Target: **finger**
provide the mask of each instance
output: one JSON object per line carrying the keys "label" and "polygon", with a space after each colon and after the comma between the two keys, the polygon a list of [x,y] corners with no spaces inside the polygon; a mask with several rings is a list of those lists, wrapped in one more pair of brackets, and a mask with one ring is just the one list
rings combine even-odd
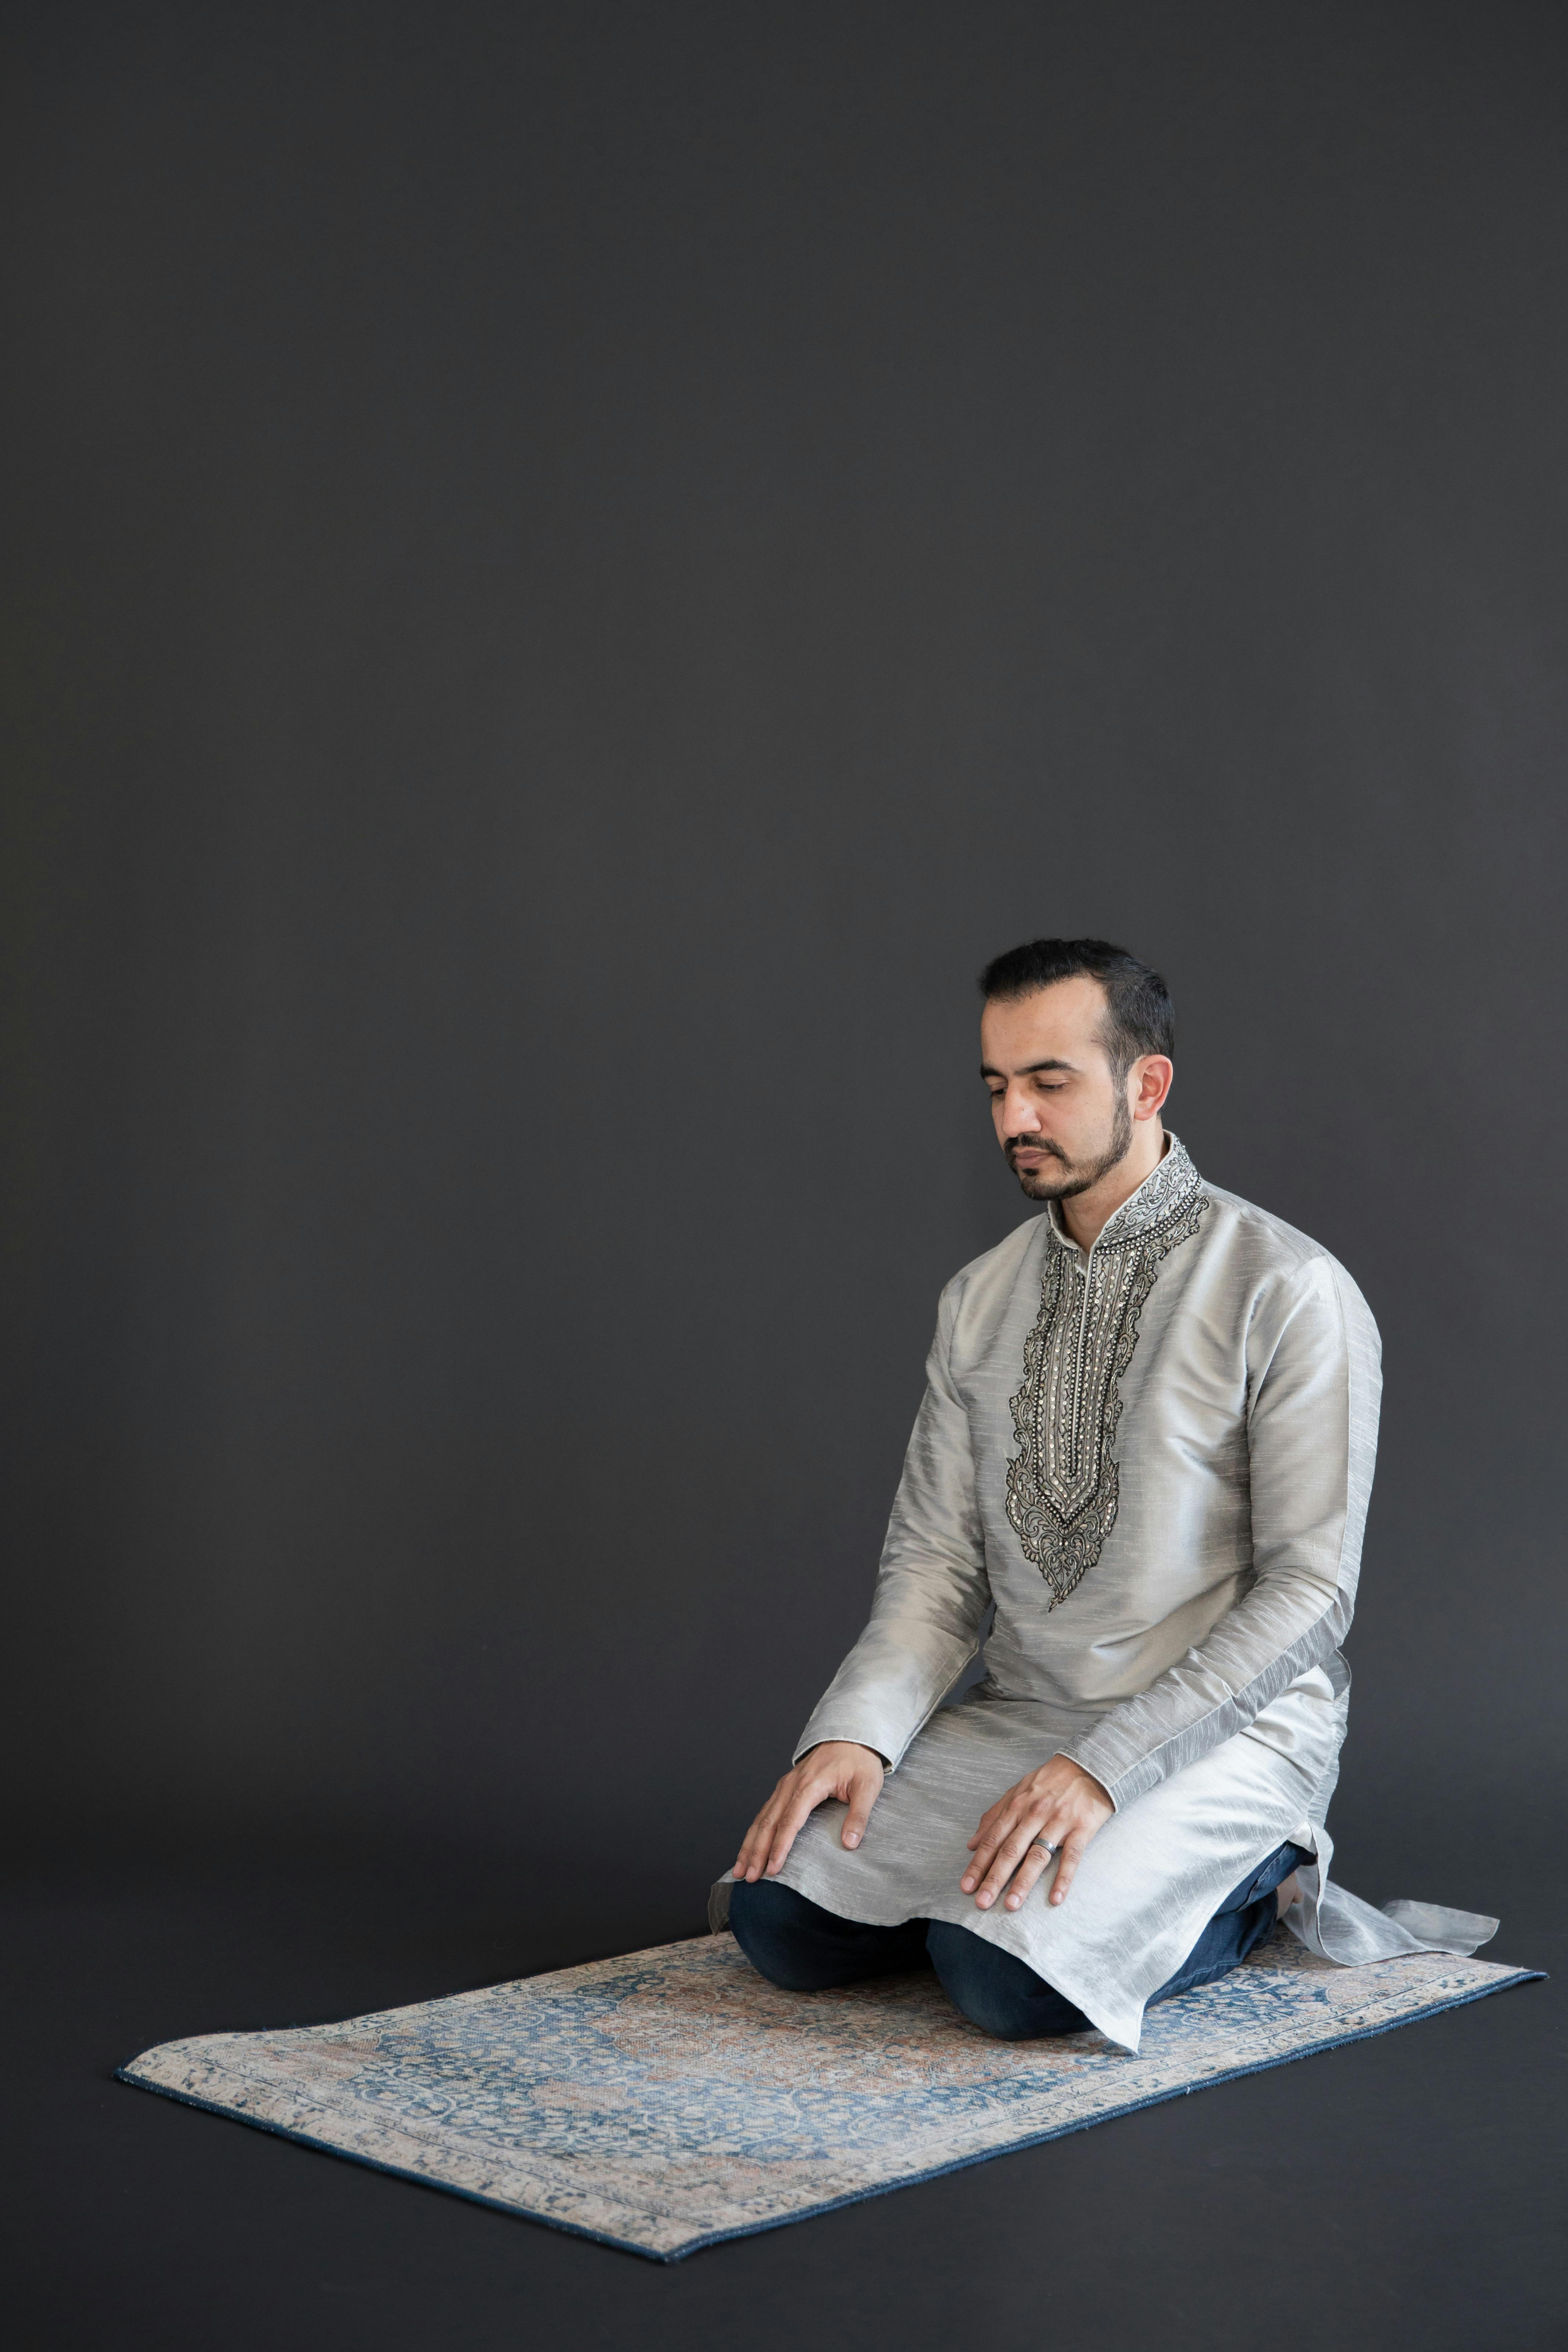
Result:
{"label": "finger", "polygon": [[1022,1784],[1004,1793],[983,1815],[975,1832],[967,1842],[969,1848],[973,1850],[991,1833],[1001,1834],[1007,1823],[1019,1815],[1021,1809],[1027,1811],[1027,1798]]}
{"label": "finger", "polygon": [[966,1867],[961,1881],[961,1890],[966,1893],[973,1892],[978,1885],[1013,1827],[1013,1817],[1009,1812],[990,1827],[984,1821],[972,1843],[973,1858]]}
{"label": "finger", "polygon": [[1021,1823],[1014,1828],[999,1846],[976,1894],[975,1900],[980,1908],[989,1907],[1005,1889],[1023,1860],[1036,1832],[1032,1824]]}
{"label": "finger", "polygon": [[787,1801],[800,1783],[796,1773],[792,1772],[782,1779],[756,1817],[748,1832],[736,1864],[737,1875],[743,1874],[752,1881],[760,1874],[765,1864],[775,1830]]}
{"label": "finger", "polygon": [[968,1869],[977,1881],[1005,1839],[1029,1818],[1031,1809],[1013,1791],[1008,1791],[982,1819],[974,1836],[968,1842],[974,1857]]}
{"label": "finger", "polygon": [[1005,1898],[1005,1907],[1012,1911],[1019,1908],[1041,1875],[1050,1865],[1054,1858],[1053,1853],[1041,1843],[1037,1833],[1028,1845],[1008,1888]]}
{"label": "finger", "polygon": [[805,1821],[828,1792],[828,1787],[809,1781],[795,1793],[775,1825],[767,1856],[764,1874],[773,1875],[782,1867]]}
{"label": "finger", "polygon": [[1062,1846],[1057,1875],[1048,1898],[1051,1904],[1058,1905],[1065,1899],[1089,1840],[1088,1834],[1079,1829],[1068,1834]]}
{"label": "finger", "polygon": [[735,1866],[737,1874],[752,1881],[761,1872],[771,1844],[777,1810],[771,1801],[756,1818],[747,1833]]}
{"label": "finger", "polygon": [[[994,1809],[994,1818],[981,1824],[983,1835],[978,1832],[973,1857],[961,1882],[962,1891],[972,1892],[980,1885],[988,1872],[996,1866],[1005,1849],[1016,1842],[1018,1853],[1038,1830],[1037,1809],[1005,1802]],[[1011,1864],[1004,1876],[1011,1875]]]}
{"label": "finger", "polygon": [[859,1843],[865,1831],[870,1812],[880,1792],[880,1782],[857,1776],[850,1785],[849,1810],[841,1832],[841,1843],[851,1850]]}

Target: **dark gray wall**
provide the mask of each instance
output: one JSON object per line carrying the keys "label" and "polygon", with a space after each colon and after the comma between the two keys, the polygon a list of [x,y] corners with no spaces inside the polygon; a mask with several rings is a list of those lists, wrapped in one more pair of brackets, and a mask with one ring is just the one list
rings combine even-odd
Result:
{"label": "dark gray wall", "polygon": [[[1467,1836],[1555,1762],[1562,1382],[1562,841],[1568,480],[1568,35],[1559,10],[1531,7],[378,5],[14,9],[3,75],[12,367],[4,424],[10,1486],[6,1785],[36,1826],[81,1834],[265,1824],[510,1837],[597,1868],[626,1841],[700,1881],[769,1779],[861,1616],[941,1281],[1018,1219],[973,1077],[976,966],[1040,929],[1109,932],[1167,971],[1183,1024],[1174,1120],[1205,1171],[1317,1234],[1351,1265],[1384,1328],[1389,1390],[1344,1801],[1372,1822],[1426,1793]],[[1426,1893],[1485,1901],[1476,1851]]]}

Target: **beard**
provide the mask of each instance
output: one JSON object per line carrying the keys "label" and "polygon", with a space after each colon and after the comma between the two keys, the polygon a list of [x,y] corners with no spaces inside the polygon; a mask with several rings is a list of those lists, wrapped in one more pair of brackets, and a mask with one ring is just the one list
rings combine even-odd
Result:
{"label": "beard", "polygon": [[1027,1137],[1010,1138],[1005,1149],[1011,1167],[1015,1147],[1022,1146],[1047,1153],[1058,1166],[1014,1171],[1025,1194],[1034,1200],[1061,1200],[1086,1192],[1126,1158],[1132,1139],[1132,1117],[1124,1095],[1119,1089],[1108,1138],[1102,1150],[1086,1159],[1073,1160],[1056,1143]]}

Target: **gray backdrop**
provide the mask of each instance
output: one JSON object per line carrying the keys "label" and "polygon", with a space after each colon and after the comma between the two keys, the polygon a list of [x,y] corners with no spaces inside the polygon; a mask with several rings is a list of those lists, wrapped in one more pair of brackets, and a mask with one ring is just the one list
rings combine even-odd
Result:
{"label": "gray backdrop", "polygon": [[1557,1763],[1562,1069],[1568,32],[1553,8],[1215,5],[247,5],[8,9],[3,123],[12,355],[3,435],[8,1538],[6,1788],[42,1836],[436,1835],[518,1847],[576,1873],[629,1854],[698,1901],[862,1617],[941,1282],[1020,1217],[974,1076],[977,966],[1037,931],[1108,933],[1167,972],[1181,1021],[1173,1121],[1205,1171],[1322,1238],[1361,1281],[1386,1336],[1386,1433],[1352,1656],[1359,1685],[1342,1810],[1414,1893],[1488,1907],[1489,1825]]}

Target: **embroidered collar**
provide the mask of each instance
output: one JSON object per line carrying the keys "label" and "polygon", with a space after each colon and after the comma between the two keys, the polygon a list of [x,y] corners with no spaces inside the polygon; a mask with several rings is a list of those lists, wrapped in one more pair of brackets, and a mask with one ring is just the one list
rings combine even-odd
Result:
{"label": "embroidered collar", "polygon": [[1048,1591],[1047,1610],[1066,1600],[1097,1560],[1117,1518],[1120,1470],[1112,1449],[1121,1410],[1121,1381],[1136,1349],[1142,1310],[1167,1255],[1198,1233],[1211,1199],[1180,1142],[1173,1136],[1159,1166],[1107,1223],[1088,1258],[1064,1234],[1051,1202],[1053,1245],[1045,1254],[1038,1313],[1025,1347],[1022,1384],[1010,1402],[1017,1449],[1007,1465],[1006,1511],[1026,1558],[1038,1568]]}
{"label": "embroidered collar", "polygon": [[[1158,1164],[1134,1192],[1109,1217],[1095,1244],[1096,1251],[1144,1235],[1185,1207],[1203,1181],[1180,1139],[1168,1131],[1166,1148]],[[1057,1200],[1048,1203],[1047,1215],[1054,1238],[1062,1246],[1087,1257],[1063,1226]]]}

